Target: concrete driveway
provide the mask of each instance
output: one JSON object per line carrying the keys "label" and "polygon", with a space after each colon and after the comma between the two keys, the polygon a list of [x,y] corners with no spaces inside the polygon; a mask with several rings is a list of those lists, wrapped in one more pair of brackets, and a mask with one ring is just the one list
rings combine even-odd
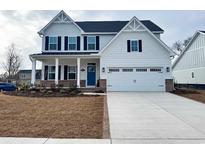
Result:
{"label": "concrete driveway", "polygon": [[173,94],[162,92],[108,92],[108,108],[110,124],[111,140],[112,143],[205,143],[205,104],[204,104],[188,99]]}

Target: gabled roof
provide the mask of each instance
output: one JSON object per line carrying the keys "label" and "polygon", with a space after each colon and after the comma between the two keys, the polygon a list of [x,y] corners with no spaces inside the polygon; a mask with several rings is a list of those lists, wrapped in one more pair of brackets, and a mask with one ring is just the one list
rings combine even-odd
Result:
{"label": "gabled roof", "polygon": [[38,34],[43,34],[46,29],[53,23],[55,22],[58,23],[63,23],[61,22],[66,23],[73,23],[81,32],[85,32],[73,21],[73,19],[68,16],[62,9],[51,21],[38,32]]}
{"label": "gabled roof", "polygon": [[[82,29],[86,32],[114,32],[116,33],[120,31],[129,21],[76,21],[76,24]],[[163,29],[162,29],[151,21],[149,20],[141,20],[141,21],[148,29],[154,33],[162,33],[164,32]]]}
{"label": "gabled roof", "polygon": [[[43,34],[46,29],[53,23],[62,23],[60,22],[67,23],[72,23],[78,27],[81,31],[81,32],[90,33],[117,33],[130,21],[76,21],[76,22],[74,21],[62,10],[45,26],[37,33],[42,34]],[[149,20],[141,20],[141,21],[148,29],[154,33],[162,33],[165,31],[162,29],[151,21]]]}
{"label": "gabled roof", "polygon": [[201,34],[205,35],[205,31],[197,30],[199,31],[196,31],[187,45],[183,50],[179,56],[174,62],[172,66],[172,69],[174,69],[174,68],[179,61],[183,56],[186,51],[198,36],[200,34]]}
{"label": "gabled roof", "polygon": [[137,32],[137,29],[141,27],[145,29],[145,31],[146,31],[156,40],[169,52],[172,53],[172,56],[177,54],[171,50],[164,42],[153,34],[141,21],[134,16],[121,30],[117,33],[118,34],[114,36],[116,37],[112,37],[114,38],[101,50],[99,54],[102,54],[107,47],[109,47],[110,44],[114,41],[115,41],[118,36],[130,25],[133,21],[139,23],[140,26],[135,29]]}

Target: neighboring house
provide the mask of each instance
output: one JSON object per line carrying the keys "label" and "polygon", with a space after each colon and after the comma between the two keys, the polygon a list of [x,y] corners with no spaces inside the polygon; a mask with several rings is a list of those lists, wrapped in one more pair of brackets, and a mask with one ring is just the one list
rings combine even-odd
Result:
{"label": "neighboring house", "polygon": [[107,88],[108,91],[170,91],[173,87],[173,83],[171,71],[171,57],[175,55],[172,50],[160,39],[160,35],[164,32],[161,28],[149,20],[138,20],[135,16],[129,21],[74,21],[63,11],[61,11],[42,29],[38,33],[42,39],[42,52],[29,55],[32,62],[32,84],[35,84],[35,76],[36,60],[41,61],[42,63],[42,79],[41,83],[49,86],[52,84],[61,84],[65,87],[77,86],[79,88],[93,88],[97,86]]}
{"label": "neighboring house", "polygon": [[[29,70],[21,70],[18,72],[18,76],[19,82],[17,82],[21,85],[30,85],[31,83],[31,72],[33,71]],[[35,79],[36,79],[36,83],[40,83],[39,82],[41,79],[41,70],[36,70],[36,74]]]}
{"label": "neighboring house", "polygon": [[205,31],[197,31],[195,33],[190,41],[179,57],[176,60],[173,64],[173,74],[175,82],[175,83],[183,85],[187,85],[198,87],[204,87],[205,89]]}

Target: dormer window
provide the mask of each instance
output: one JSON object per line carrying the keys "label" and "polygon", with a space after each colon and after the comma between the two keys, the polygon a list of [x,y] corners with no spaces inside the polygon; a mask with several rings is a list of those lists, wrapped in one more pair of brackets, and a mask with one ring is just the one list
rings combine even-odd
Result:
{"label": "dormer window", "polygon": [[49,49],[52,50],[57,50],[57,37],[49,37]]}
{"label": "dormer window", "polygon": [[131,40],[131,52],[135,52],[138,51],[138,41],[136,40]]}
{"label": "dormer window", "polygon": [[88,36],[87,39],[88,39],[87,42],[88,50],[96,50],[96,37],[94,36]]}
{"label": "dormer window", "polygon": [[69,37],[69,41],[68,39],[69,44],[68,47],[69,45],[69,50],[77,50],[77,37]]}

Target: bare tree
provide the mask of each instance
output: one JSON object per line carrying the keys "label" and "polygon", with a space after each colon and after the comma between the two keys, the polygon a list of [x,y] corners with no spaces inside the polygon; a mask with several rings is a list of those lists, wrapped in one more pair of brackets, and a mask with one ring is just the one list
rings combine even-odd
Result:
{"label": "bare tree", "polygon": [[19,54],[19,50],[16,48],[15,44],[12,43],[10,46],[8,46],[7,50],[6,61],[2,63],[2,66],[5,71],[5,73],[8,79],[11,78],[15,78],[15,76],[16,76],[18,72],[22,62],[21,58]]}
{"label": "bare tree", "polygon": [[177,41],[172,45],[172,49],[178,53],[178,54],[182,54],[181,53],[183,50],[188,44],[191,39],[191,37],[189,37],[183,41],[177,40],[179,41]]}
{"label": "bare tree", "polygon": [[185,39],[183,43],[184,47],[186,47],[192,38],[193,37],[187,37],[189,38]]}
{"label": "bare tree", "polygon": [[173,50],[178,52],[180,54],[183,50],[184,47],[182,42],[181,41],[177,41],[173,44],[172,48]]}

